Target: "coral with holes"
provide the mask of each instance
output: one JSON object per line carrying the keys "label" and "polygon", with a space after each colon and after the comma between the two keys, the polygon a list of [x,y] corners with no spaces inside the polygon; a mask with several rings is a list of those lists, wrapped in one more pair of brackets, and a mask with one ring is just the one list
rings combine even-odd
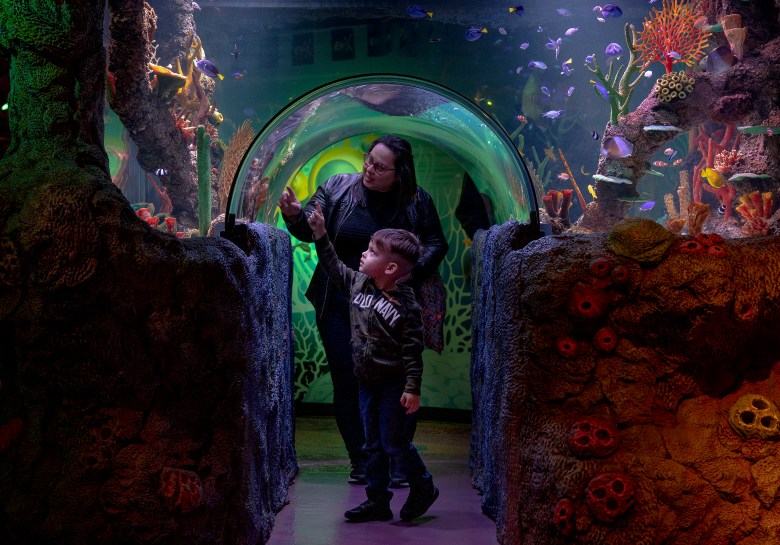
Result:
{"label": "coral with holes", "polygon": [[607,457],[616,451],[621,443],[617,429],[613,423],[605,419],[597,417],[586,417],[574,423],[570,429],[567,441],[572,453],[578,458]]}
{"label": "coral with holes", "polygon": [[173,511],[178,510],[184,514],[195,509],[201,504],[203,497],[203,486],[198,474],[192,471],[175,468],[165,467],[162,471],[160,477],[160,493],[169,511]]}
{"label": "coral with holes", "polygon": [[774,402],[764,396],[757,394],[747,394],[738,399],[729,411],[728,422],[732,429],[744,439],[759,439],[775,441],[780,439],[780,412]]}
{"label": "coral with holes", "polygon": [[602,522],[610,523],[628,510],[634,502],[635,486],[633,478],[625,473],[617,472],[609,472],[598,475],[591,480],[586,489],[586,504],[595,517]]}

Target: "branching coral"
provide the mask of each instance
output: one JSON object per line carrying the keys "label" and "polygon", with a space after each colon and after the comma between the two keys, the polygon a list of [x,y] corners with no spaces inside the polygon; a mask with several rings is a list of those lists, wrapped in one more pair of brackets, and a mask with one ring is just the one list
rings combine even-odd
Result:
{"label": "branching coral", "polygon": [[696,11],[693,4],[688,0],[664,0],[663,10],[653,9],[650,17],[643,22],[643,29],[639,32],[635,43],[635,47],[639,54],[639,58],[636,62],[642,72],[654,61],[660,61],[666,68],[667,73],[671,73],[674,63],[683,63],[691,67],[704,55],[704,51],[708,43],[708,37],[700,28],[696,28],[695,23],[701,14]]}
{"label": "branching coral", "polygon": [[747,195],[740,196],[740,203],[735,209],[745,218],[746,222],[742,229],[747,236],[762,236],[768,234],[768,225],[767,221],[772,215],[774,205],[772,193],[768,192],[761,193],[755,191]]}
{"label": "branching coral", "polygon": [[594,73],[606,90],[608,95],[611,111],[611,124],[618,124],[618,116],[625,115],[628,111],[630,100],[634,89],[642,79],[643,74],[640,72],[633,81],[629,81],[632,75],[638,71],[636,67],[635,46],[637,38],[635,29],[633,25],[627,24],[623,27],[629,56],[627,65],[619,67],[613,75],[614,60],[610,62],[608,73],[604,76],[594,56],[593,66],[586,65],[587,69]]}
{"label": "branching coral", "polygon": [[702,159],[694,168],[694,177],[693,196],[695,202],[700,203],[704,190],[714,194],[723,208],[724,214],[724,221],[728,221],[732,214],[735,189],[732,185],[724,182],[721,186],[717,188],[703,182],[702,175],[703,169],[708,168],[716,170],[714,166],[716,155],[721,152],[730,148],[734,148],[739,145],[739,136],[733,140],[735,129],[734,125],[729,125],[723,130],[718,130],[709,135],[703,125],[695,132],[693,142],[698,148],[702,155]]}

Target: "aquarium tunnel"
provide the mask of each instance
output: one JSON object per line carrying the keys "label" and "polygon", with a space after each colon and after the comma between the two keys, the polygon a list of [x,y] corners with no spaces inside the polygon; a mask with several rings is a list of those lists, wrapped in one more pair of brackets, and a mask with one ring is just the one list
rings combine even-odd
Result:
{"label": "aquarium tunnel", "polygon": [[[236,223],[260,221],[286,229],[276,204],[285,188],[291,185],[302,204],[333,174],[361,171],[364,153],[375,138],[385,134],[396,134],[412,142],[418,183],[432,195],[451,248],[440,269],[448,293],[444,352],[425,351],[426,379],[422,398],[428,406],[456,409],[470,409],[470,243],[455,215],[465,176],[469,176],[491,209],[494,224],[514,220],[538,228],[538,207],[528,171],[519,152],[503,128],[474,102],[450,89],[424,79],[399,75],[379,74],[345,78],[317,88],[294,101],[266,124],[248,149],[234,179],[227,205],[225,235],[229,238]],[[292,239],[294,276],[293,299],[293,322],[296,338],[297,393],[303,402],[324,403],[331,401],[332,391],[325,358],[314,323],[314,313],[304,294],[317,260],[313,245]]]}

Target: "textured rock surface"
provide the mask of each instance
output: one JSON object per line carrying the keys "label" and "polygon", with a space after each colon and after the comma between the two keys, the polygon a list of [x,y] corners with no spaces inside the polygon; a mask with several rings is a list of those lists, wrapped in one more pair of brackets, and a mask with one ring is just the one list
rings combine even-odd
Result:
{"label": "textured rock surface", "polygon": [[[642,265],[625,256],[613,256],[607,249],[608,235],[549,237],[531,243],[519,251],[510,249],[516,228],[509,224],[494,228],[474,242],[482,256],[476,277],[473,367],[475,485],[484,491],[483,510],[496,518],[501,544],[649,544],[688,545],[692,543],[754,545],[780,542],[780,498],[778,494],[780,441],[740,437],[729,424],[729,410],[745,394],[756,394],[780,404],[780,349],[775,341],[780,333],[780,238],[742,239],[725,243],[726,254],[682,253],[676,243],[657,265]],[[596,476],[607,473],[628,474],[635,487],[631,506],[611,522],[602,522],[588,506],[587,487]],[[590,416],[612,423],[620,434],[620,448],[604,457],[588,457],[573,451],[567,440],[574,424]],[[579,283],[604,292],[609,302],[605,313],[589,318],[567,312],[571,296]],[[591,265],[596,257],[609,258],[612,267],[625,266],[629,271],[627,282],[617,284]],[[614,352],[598,351],[593,335],[606,325],[619,337]],[[560,354],[555,342],[562,337],[576,341],[576,356]]]}

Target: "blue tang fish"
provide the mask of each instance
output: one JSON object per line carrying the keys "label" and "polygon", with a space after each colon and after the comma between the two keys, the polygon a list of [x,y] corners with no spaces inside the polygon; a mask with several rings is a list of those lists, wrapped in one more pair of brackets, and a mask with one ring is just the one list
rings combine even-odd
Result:
{"label": "blue tang fish", "polygon": [[482,34],[487,33],[487,29],[483,27],[483,28],[472,27],[467,30],[465,34],[465,39],[469,41],[475,41],[482,37]]}
{"label": "blue tang fish", "polygon": [[412,4],[407,7],[405,11],[410,16],[414,18],[421,18],[432,17],[433,13],[425,10],[421,5],[417,4]]}
{"label": "blue tang fish", "polygon": [[594,88],[605,101],[609,101],[609,95],[607,90],[603,85],[592,80],[590,82],[592,83]]}
{"label": "blue tang fish", "polygon": [[524,14],[525,8],[520,4],[517,5],[509,8],[509,13],[515,13],[519,16],[521,16]]}
{"label": "blue tang fish", "polygon": [[224,77],[219,71],[216,66],[213,62],[207,59],[202,59],[195,62],[195,64],[200,71],[204,74],[208,76],[213,78],[217,77],[222,80]]}
{"label": "blue tang fish", "polygon": [[607,3],[601,7],[601,15],[605,18],[616,18],[621,17],[623,13],[620,7],[613,3]]}

